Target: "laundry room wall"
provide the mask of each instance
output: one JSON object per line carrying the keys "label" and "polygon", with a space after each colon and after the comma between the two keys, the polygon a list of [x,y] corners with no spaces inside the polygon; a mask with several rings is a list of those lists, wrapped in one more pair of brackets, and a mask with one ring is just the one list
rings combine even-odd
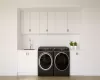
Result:
{"label": "laundry room wall", "polygon": [[100,8],[84,8],[82,14],[82,25],[83,27],[81,29],[81,35],[80,39],[82,55],[81,56],[82,58],[81,59],[82,63],[81,61],[82,65],[81,63],[82,68],[80,72],[83,74],[89,75],[93,75],[97,76],[95,75],[100,75],[100,67],[99,69],[100,65],[100,62],[97,62],[100,60],[99,58],[100,54],[99,54],[100,52],[99,47],[100,41],[99,43],[100,37],[99,38],[100,34],[100,14],[99,16],[100,12]]}
{"label": "laundry room wall", "polygon": [[16,5],[17,1],[15,0],[0,0],[0,76],[5,75],[5,76],[7,75],[11,75],[9,76],[13,75],[16,75],[17,71],[17,3]]}
{"label": "laundry room wall", "polygon": [[[100,18],[99,12],[100,4],[99,6],[100,1],[98,0],[0,0],[0,75],[17,75],[17,8],[30,8],[38,6],[60,6],[80,6],[85,9],[83,9],[83,25],[81,29],[81,31],[82,29],[80,38],[81,48],[81,55],[79,55],[81,59],[80,60],[80,66],[78,66],[76,74],[73,75],[100,75],[100,64],[99,60],[100,52],[99,48],[100,40],[99,33],[100,35],[100,26],[99,28],[100,21],[99,17]],[[96,9],[97,8],[99,9]]]}

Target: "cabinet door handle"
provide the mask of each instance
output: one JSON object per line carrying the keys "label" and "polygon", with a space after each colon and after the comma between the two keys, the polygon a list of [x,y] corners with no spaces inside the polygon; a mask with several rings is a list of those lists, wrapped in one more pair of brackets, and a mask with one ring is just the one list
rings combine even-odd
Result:
{"label": "cabinet door handle", "polygon": [[48,29],[46,29],[46,32],[48,32]]}
{"label": "cabinet door handle", "polygon": [[29,55],[29,53],[26,53],[26,55]]}
{"label": "cabinet door handle", "polygon": [[67,29],[67,32],[69,32],[69,29]]}
{"label": "cabinet door handle", "polygon": [[78,55],[78,52],[76,52],[76,55]]}
{"label": "cabinet door handle", "polygon": [[27,56],[27,53],[26,54]]}
{"label": "cabinet door handle", "polygon": [[31,29],[29,29],[29,32],[31,32]]}
{"label": "cabinet door handle", "polygon": [[29,56],[29,53],[28,54]]}

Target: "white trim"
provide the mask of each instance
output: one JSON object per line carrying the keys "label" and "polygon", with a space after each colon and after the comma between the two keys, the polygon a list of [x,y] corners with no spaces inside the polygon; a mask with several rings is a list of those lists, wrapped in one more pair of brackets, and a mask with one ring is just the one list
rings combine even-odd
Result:
{"label": "white trim", "polygon": [[0,76],[18,76],[17,73],[18,72],[14,73],[0,73]]}
{"label": "white trim", "polygon": [[68,6],[61,6],[63,7],[57,6],[59,7],[56,6],[52,7],[54,6],[50,7],[49,6],[47,7],[40,7],[26,8],[20,8],[21,11],[25,11],[36,12],[60,12],[73,11],[71,12],[76,11],[81,11],[83,9],[79,6],[75,6],[77,7],[73,6],[75,7],[71,6],[67,7]]}

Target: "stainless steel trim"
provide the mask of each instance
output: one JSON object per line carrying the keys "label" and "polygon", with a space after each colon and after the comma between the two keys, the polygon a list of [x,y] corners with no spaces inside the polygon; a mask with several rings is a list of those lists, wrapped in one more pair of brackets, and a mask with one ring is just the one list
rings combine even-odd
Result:
{"label": "stainless steel trim", "polygon": [[69,58],[67,54],[63,52],[59,52],[55,57],[54,59],[54,64],[56,68],[60,71],[64,71],[69,67],[69,62],[68,65],[66,68],[66,69],[62,70],[61,70],[56,66],[56,62],[55,61],[56,61],[56,57],[60,54],[65,54],[68,58],[69,61]]}
{"label": "stainless steel trim", "polygon": [[[51,54],[47,52],[43,52],[39,57],[39,66],[42,70],[46,70],[45,71],[50,69],[51,68],[53,64],[53,60],[51,55],[49,55]],[[45,56],[45,54],[50,56],[51,62],[51,64],[49,68],[45,69],[41,66],[40,61],[41,58],[44,54]]]}

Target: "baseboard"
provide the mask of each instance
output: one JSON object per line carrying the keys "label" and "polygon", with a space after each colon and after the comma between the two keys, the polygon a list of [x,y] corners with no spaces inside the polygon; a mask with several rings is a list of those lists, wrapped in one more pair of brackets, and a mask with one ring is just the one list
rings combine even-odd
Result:
{"label": "baseboard", "polygon": [[0,76],[17,76],[17,74],[15,73],[0,73]]}

